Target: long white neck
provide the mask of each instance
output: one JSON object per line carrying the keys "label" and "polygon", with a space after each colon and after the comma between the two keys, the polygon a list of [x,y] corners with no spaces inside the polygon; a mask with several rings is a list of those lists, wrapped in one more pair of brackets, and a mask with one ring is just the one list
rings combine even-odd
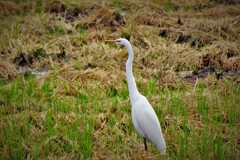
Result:
{"label": "long white neck", "polygon": [[134,57],[133,52],[131,45],[127,45],[129,46],[126,46],[128,53],[128,59],[126,63],[126,73],[128,85],[128,87],[130,99],[131,104],[132,104],[136,101],[139,94],[135,81],[132,70],[132,65]]}

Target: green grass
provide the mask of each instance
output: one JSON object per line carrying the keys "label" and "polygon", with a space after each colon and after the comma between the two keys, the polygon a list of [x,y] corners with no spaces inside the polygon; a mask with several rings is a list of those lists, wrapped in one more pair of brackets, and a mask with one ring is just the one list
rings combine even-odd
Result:
{"label": "green grass", "polygon": [[[4,159],[24,159],[29,155],[36,158],[45,158],[51,156],[56,157],[72,156],[75,158],[85,159],[92,158],[94,151],[94,146],[98,145],[104,148],[105,152],[108,151],[113,155],[117,155],[121,157],[126,154],[126,148],[130,149],[127,154],[131,154],[131,150],[143,150],[143,146],[136,145],[136,143],[142,144],[142,140],[139,136],[135,138],[136,134],[130,116],[130,105],[128,100],[127,87],[123,82],[122,87],[113,92],[108,87],[105,94],[100,87],[93,86],[93,88],[83,89],[77,93],[75,97],[69,97],[66,90],[60,95],[57,90],[57,86],[62,83],[57,74],[56,77],[47,77],[41,85],[36,77],[29,77],[26,81],[21,76],[6,88],[2,84],[0,92],[1,112],[1,135],[0,133],[1,154]],[[237,159],[236,150],[239,146],[234,138],[238,136],[239,130],[236,130],[236,126],[239,122],[239,115],[237,95],[240,95],[240,91],[236,89],[233,82],[226,85],[231,88],[232,92],[222,94],[217,92],[219,85],[208,89],[199,83],[195,93],[191,95],[185,95],[189,92],[193,91],[193,88],[178,90],[167,89],[160,93],[156,85],[157,79],[153,77],[148,83],[140,88],[145,90],[145,94],[153,105],[156,112],[162,125],[168,148],[166,156],[175,159],[197,158],[202,159]],[[150,151],[159,156],[155,148],[151,144]],[[216,97],[209,99],[204,92]],[[157,97],[157,100],[151,101],[152,97]]]}
{"label": "green grass", "polygon": [[121,1],[117,0],[115,0],[114,3],[114,8],[119,9],[121,9],[122,6]]}
{"label": "green grass", "polygon": [[168,12],[172,11],[173,9],[171,0],[166,0],[165,5],[165,10]]}
{"label": "green grass", "polygon": [[[36,78],[29,78],[28,80],[24,80],[20,76],[19,79],[13,82],[9,90],[1,88],[1,102],[10,107],[1,107],[1,122],[7,121],[1,128],[1,144],[8,144],[6,146],[5,158],[10,159],[22,159],[27,157],[25,147],[27,147],[30,153],[36,157],[46,157],[51,154],[58,156],[63,155],[67,153],[71,154],[76,153],[83,158],[91,158],[93,142],[93,126],[91,118],[85,114],[81,112],[81,106],[78,106],[76,102],[69,101],[65,101],[65,98],[58,98],[54,89],[54,81],[46,81],[42,86],[38,86]],[[87,102],[83,101],[82,105]],[[10,153],[14,151],[14,155]],[[2,154],[3,150],[1,150]]]}

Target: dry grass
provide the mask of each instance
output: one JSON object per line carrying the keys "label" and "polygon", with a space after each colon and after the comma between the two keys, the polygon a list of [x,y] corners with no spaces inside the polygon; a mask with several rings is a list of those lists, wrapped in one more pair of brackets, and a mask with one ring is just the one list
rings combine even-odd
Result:
{"label": "dry grass", "polygon": [[[199,1],[139,1],[134,0],[93,2],[81,1],[51,1],[25,2],[19,3],[4,1],[0,1],[0,81],[0,153],[4,159],[30,159],[34,158],[47,159],[92,159],[220,159],[236,159],[240,156],[239,133],[240,114],[239,110],[240,56],[240,45],[239,33],[240,17],[239,4],[224,4],[209,0]],[[124,37],[130,40],[135,53],[134,68],[134,73],[140,92],[146,95],[156,111],[163,128],[168,147],[167,155],[161,156],[151,144],[148,152],[144,152],[142,140],[137,135],[133,127],[130,114],[131,110],[129,102],[125,74],[125,63],[127,55],[125,49],[115,45],[100,43],[100,39]],[[34,78],[26,75],[43,69],[48,70],[47,75]]]}

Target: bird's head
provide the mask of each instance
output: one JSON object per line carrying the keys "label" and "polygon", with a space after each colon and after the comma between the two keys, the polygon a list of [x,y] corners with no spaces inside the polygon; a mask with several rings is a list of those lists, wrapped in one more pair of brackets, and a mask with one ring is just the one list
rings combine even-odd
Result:
{"label": "bird's head", "polygon": [[112,40],[102,40],[102,42],[115,42],[115,44],[124,46],[127,47],[125,46],[130,45],[129,41],[127,39],[123,38],[118,38],[120,39]]}
{"label": "bird's head", "polygon": [[128,56],[132,61],[133,59],[133,51],[130,43],[127,39],[123,38],[118,38],[120,39],[112,40],[102,40],[102,42],[115,42],[115,44],[120,45],[126,47],[127,51],[128,51]]}

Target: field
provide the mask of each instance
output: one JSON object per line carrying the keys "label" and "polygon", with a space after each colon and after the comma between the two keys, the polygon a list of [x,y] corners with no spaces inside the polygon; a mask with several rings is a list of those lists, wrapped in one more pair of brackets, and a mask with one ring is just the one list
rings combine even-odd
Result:
{"label": "field", "polygon": [[[160,1],[128,0],[83,1],[71,0],[56,1],[34,0],[0,1],[0,151],[0,159],[174,159],[223,159],[236,160],[240,158],[240,11],[240,0],[205,0],[201,1],[171,0]],[[139,91],[146,96],[156,112],[160,122],[167,145],[167,155],[160,155],[155,146],[148,142],[148,151],[144,151],[144,142],[134,129],[131,117],[131,109],[125,72],[125,63],[127,59],[127,52],[125,48],[114,44],[102,43],[102,39],[115,39],[122,37],[128,39],[132,45],[134,52],[134,58],[133,71]]]}

